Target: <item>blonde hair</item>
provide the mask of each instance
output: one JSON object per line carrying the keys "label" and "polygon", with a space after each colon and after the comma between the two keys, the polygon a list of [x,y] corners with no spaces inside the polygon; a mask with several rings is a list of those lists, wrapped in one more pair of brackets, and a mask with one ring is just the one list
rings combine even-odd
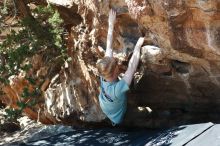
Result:
{"label": "blonde hair", "polygon": [[115,69],[118,63],[118,60],[116,58],[110,57],[105,57],[103,58],[98,60],[96,64],[96,66],[98,70],[99,74],[105,78],[108,78],[112,76]]}

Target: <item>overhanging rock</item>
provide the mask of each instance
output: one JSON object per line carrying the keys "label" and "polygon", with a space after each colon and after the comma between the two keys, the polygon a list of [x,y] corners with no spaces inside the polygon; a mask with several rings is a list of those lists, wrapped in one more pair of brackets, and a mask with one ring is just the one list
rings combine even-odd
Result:
{"label": "overhanging rock", "polygon": [[[45,83],[42,89],[44,93],[42,105],[37,107],[32,111],[35,115],[33,119],[37,118],[37,113],[39,108],[46,118],[39,118],[42,123],[62,123],[80,126],[84,125],[89,126],[100,122],[104,125],[103,121],[105,117],[100,108],[98,103],[99,85],[99,79],[95,65],[98,58],[104,55],[102,48],[105,48],[106,44],[108,13],[112,7],[117,13],[117,21],[115,25],[114,38],[114,42],[113,46],[116,54],[122,54],[123,61],[128,61],[129,56],[132,52],[137,40],[140,36],[145,36],[146,40],[142,52],[140,67],[137,72],[129,94],[128,100],[130,116],[125,121],[124,126],[154,127],[167,126],[192,122],[213,121],[219,121],[220,105],[219,94],[220,96],[220,39],[219,35],[220,31],[220,17],[219,6],[220,4],[218,0],[208,1],[186,1],[182,0],[172,1],[157,1],[127,0],[123,1],[111,0],[107,1],[89,0],[85,1],[71,0],[63,0],[61,1],[49,0],[49,2],[57,6],[65,21],[69,29],[69,37],[72,48],[71,55],[72,59],[64,68],[59,67],[52,75],[45,74]],[[13,91],[14,99],[18,100],[18,90]],[[138,110],[146,107],[152,108],[151,114],[146,110]],[[46,62],[44,62],[35,70],[40,70],[45,66]],[[5,98],[12,98],[7,90]],[[70,15],[69,10],[74,13],[75,18]],[[76,18],[77,23],[73,23]]]}

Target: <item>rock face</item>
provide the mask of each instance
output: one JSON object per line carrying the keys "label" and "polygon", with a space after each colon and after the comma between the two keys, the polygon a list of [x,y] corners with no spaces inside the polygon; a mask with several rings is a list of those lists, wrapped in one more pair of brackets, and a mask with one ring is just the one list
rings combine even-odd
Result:
{"label": "rock face", "polygon": [[[89,125],[100,122],[104,123],[105,116],[100,109],[98,101],[99,87],[99,79],[95,65],[98,58],[102,57],[106,44],[106,40],[108,25],[108,13],[111,8],[117,12],[117,21],[115,25],[114,38],[114,46],[115,52],[124,56],[123,60],[127,60],[128,56],[132,51],[137,39],[141,36],[145,36],[146,40],[145,45],[142,50],[141,62],[128,96],[128,106],[129,116],[127,116],[123,125],[130,126],[155,127],[176,125],[190,122],[219,121],[218,116],[220,112],[220,49],[220,4],[219,0],[168,0],[161,1],[151,0],[143,1],[145,0],[89,0],[85,1],[73,0],[64,0],[60,1],[52,0],[48,1],[56,6],[67,25],[70,29],[69,38],[70,46],[69,48],[72,59],[72,63],[66,63],[65,67],[62,71],[50,78],[42,90],[44,93],[45,108],[40,109],[46,118],[39,119],[44,123],[55,123],[60,122],[79,126],[84,125]],[[150,113],[142,107],[149,107],[154,111]],[[10,95],[8,90],[5,95]],[[156,47],[150,47],[146,45],[152,45]],[[59,77],[59,82],[55,81]],[[31,117],[36,119],[36,116]]]}

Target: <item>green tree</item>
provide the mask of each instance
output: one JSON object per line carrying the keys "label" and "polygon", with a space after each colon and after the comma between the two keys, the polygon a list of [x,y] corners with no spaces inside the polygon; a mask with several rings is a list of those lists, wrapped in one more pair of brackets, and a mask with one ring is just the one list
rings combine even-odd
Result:
{"label": "green tree", "polygon": [[[60,17],[59,13],[56,9],[49,5],[47,6],[39,6],[34,9],[31,9],[31,16],[26,17],[20,20],[18,20],[17,25],[19,28],[19,30],[11,30],[4,41],[0,45],[0,54],[1,58],[0,71],[0,82],[6,85],[9,84],[9,76],[17,75],[22,72],[26,73],[32,68],[32,64],[28,60],[36,54],[42,54],[43,51],[47,56],[47,60],[50,60],[55,57],[63,57],[63,62],[67,59],[66,50],[66,46],[62,36],[63,36],[63,21]],[[30,84],[34,85],[35,89],[31,94],[26,86],[24,89],[22,95],[20,95],[23,100],[16,103],[20,109],[9,109],[6,111],[8,114],[10,119],[16,119],[18,115],[22,113],[22,110],[28,106],[34,106],[37,101],[35,97],[42,95],[39,89],[39,85],[36,85],[36,78],[34,75],[30,75],[26,74],[25,78],[29,81]],[[2,14],[8,15],[6,6],[1,10],[5,13]]]}

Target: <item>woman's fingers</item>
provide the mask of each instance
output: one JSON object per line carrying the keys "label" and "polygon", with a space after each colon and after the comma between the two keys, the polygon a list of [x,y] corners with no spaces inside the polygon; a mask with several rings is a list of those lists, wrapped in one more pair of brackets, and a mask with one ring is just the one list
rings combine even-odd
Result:
{"label": "woman's fingers", "polygon": [[116,12],[115,11],[111,9],[109,13],[109,24],[114,24],[116,19]]}

